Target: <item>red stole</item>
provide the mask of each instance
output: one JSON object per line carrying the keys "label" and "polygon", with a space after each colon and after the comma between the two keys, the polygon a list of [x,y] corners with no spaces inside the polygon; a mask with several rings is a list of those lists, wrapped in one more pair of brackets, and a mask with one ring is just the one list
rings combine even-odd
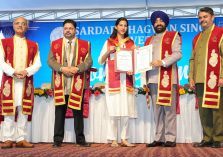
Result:
{"label": "red stole", "polygon": [[[3,73],[1,89],[2,93],[1,92],[2,110],[2,115],[15,115],[14,98],[14,79],[10,76],[8,76],[4,73]],[[22,108],[23,114],[30,115],[32,114],[34,99],[34,97],[33,76],[31,76],[25,78],[24,82],[22,102]],[[2,44],[4,51],[4,56],[5,62],[9,64],[13,69],[14,67],[14,42],[13,38],[8,38],[6,39],[2,39]],[[27,47],[28,51],[27,52],[26,67],[28,67],[32,65],[35,59],[37,52],[38,48],[36,43],[29,40],[25,40],[27,41]]]}
{"label": "red stole", "polygon": [[[120,91],[120,72],[115,72],[115,64],[114,60],[111,60],[109,56],[108,59],[108,79],[109,93],[119,93]],[[133,86],[133,76],[131,75],[126,74],[126,86],[127,92],[132,93],[133,93],[134,89]],[[121,48],[118,46],[120,46],[117,38],[115,39],[109,38],[107,41],[107,48],[109,49],[110,46],[116,46],[117,48]],[[134,41],[128,37],[123,40],[125,40],[124,44],[125,43],[126,48],[132,48],[134,45]]]}
{"label": "red stole", "polygon": [[[68,107],[74,109],[80,110],[82,101],[84,87],[85,73],[80,73],[82,74],[77,74],[73,76],[71,86],[71,90],[70,95],[68,101]],[[55,105],[63,105],[65,104],[64,87],[64,78],[63,74],[59,72],[53,71],[53,79],[54,93],[54,97]],[[75,44],[76,48],[75,51],[76,53],[75,62],[73,66],[78,66],[76,65],[80,64],[85,61],[90,52],[90,43],[86,41],[78,39],[76,39]],[[62,64],[63,66],[64,56],[64,46],[65,44],[62,37],[59,39],[52,42],[52,51],[58,63]]]}
{"label": "red stole", "polygon": [[[1,95],[0,98],[0,125],[1,123],[4,119],[4,117],[2,115],[2,108],[1,99]],[[1,88],[0,90],[0,96],[1,94]]]}
{"label": "red stole", "polygon": [[[167,106],[171,106],[172,98],[172,91],[173,77],[172,72],[173,74],[173,66],[168,66],[170,67],[160,67],[159,70],[158,85],[157,104]],[[173,44],[175,39],[178,34],[178,32],[166,32],[168,31],[164,32],[161,42],[161,56],[160,60],[162,60],[167,56],[171,55],[172,53],[172,44]],[[151,41],[153,37],[153,35],[146,40],[145,45],[151,44],[150,43]]]}
{"label": "red stole", "polygon": [[[219,108],[220,102],[220,87],[218,87],[218,85],[221,69],[221,64],[220,45],[221,41],[222,43],[223,35],[223,29],[213,25],[212,28],[208,41],[208,43],[206,51],[206,59],[204,67],[205,78],[204,89],[204,93],[203,98],[202,107],[207,108]],[[195,48],[201,34],[201,32],[194,38],[193,43],[193,49],[196,56]]]}

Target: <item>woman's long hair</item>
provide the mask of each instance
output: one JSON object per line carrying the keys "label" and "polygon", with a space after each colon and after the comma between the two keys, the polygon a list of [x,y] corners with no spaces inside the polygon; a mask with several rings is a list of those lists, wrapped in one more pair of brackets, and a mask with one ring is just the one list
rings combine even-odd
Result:
{"label": "woman's long hair", "polygon": [[[127,25],[127,30],[124,35],[124,39],[125,38],[129,36],[128,31],[128,20],[126,18],[122,17],[121,17],[117,19],[115,23],[116,28],[118,24],[122,21],[126,21]],[[117,30],[114,26],[113,31],[110,37],[111,38],[115,39],[117,36]]]}

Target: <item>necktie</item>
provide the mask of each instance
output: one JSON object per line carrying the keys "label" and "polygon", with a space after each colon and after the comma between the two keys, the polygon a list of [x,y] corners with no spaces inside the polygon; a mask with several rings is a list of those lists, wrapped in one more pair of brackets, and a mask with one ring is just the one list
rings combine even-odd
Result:
{"label": "necktie", "polygon": [[67,56],[68,66],[71,66],[71,60],[72,62],[71,53],[71,45],[72,41],[68,41],[67,52]]}
{"label": "necktie", "polygon": [[[67,43],[67,47],[66,51],[67,59],[68,67],[71,66],[72,58],[72,54],[71,56],[72,50],[72,44],[71,46],[72,42],[73,41],[68,41]],[[68,94],[70,93],[71,85],[71,77],[66,77],[65,80],[65,93]]]}

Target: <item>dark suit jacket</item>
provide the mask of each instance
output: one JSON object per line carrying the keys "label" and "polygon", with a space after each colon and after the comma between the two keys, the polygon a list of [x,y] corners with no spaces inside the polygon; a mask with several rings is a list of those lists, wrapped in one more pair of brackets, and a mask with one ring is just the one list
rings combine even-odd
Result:
{"label": "dark suit jacket", "polygon": [[[68,65],[66,54],[64,49],[64,58],[63,65],[62,65],[56,61],[56,59],[53,54],[52,51],[51,47],[49,53],[47,62],[50,67],[54,70],[58,72],[60,72],[60,68],[63,67],[67,67]],[[93,62],[92,60],[91,53],[90,51],[89,54],[87,58],[86,58],[84,62],[78,65],[75,65],[79,68],[80,72],[81,73],[85,72],[86,74],[87,72],[91,67]],[[75,51],[76,49],[74,48],[72,63],[72,66],[75,66],[74,63],[76,57],[76,53]],[[87,87],[87,81],[85,78],[84,85],[85,90]],[[66,77],[65,74],[64,76]],[[91,49],[90,50],[91,52]]]}

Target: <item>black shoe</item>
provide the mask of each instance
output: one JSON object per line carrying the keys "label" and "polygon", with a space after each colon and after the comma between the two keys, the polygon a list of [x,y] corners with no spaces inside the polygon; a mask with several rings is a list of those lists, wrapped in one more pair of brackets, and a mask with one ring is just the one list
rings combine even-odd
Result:
{"label": "black shoe", "polygon": [[221,148],[222,146],[221,147],[221,142],[217,141],[213,142],[213,143],[211,147],[214,148]]}
{"label": "black shoe", "polygon": [[156,141],[151,142],[153,143],[147,144],[146,143],[146,147],[152,147],[163,146],[164,144],[164,142]]}
{"label": "black shoe", "polygon": [[213,143],[209,141],[208,142],[203,140],[199,143],[195,143],[194,142],[193,147],[212,147]]}
{"label": "black shoe", "polygon": [[81,147],[90,147],[92,145],[90,143],[84,142],[82,143],[76,143]]}
{"label": "black shoe", "polygon": [[53,148],[57,148],[62,147],[62,143],[60,142],[54,142],[52,146]]}
{"label": "black shoe", "polygon": [[167,141],[166,143],[165,141],[164,147],[176,147],[176,142]]}

